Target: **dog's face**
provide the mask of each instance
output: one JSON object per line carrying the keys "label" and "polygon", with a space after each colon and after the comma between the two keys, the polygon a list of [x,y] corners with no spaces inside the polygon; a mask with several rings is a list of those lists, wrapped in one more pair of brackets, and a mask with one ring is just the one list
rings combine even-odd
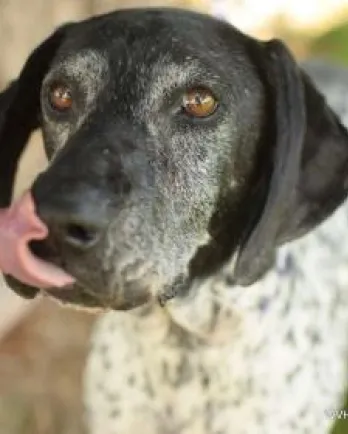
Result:
{"label": "dog's face", "polygon": [[[269,113],[271,92],[266,85],[267,78],[257,61],[263,48],[227,24],[208,17],[181,11],[136,10],[116,13],[65,27],[63,39],[52,56],[39,84],[41,125],[50,166],[34,183],[33,192],[38,214],[50,231],[47,240],[32,243],[33,253],[64,268],[78,280],[73,289],[51,290],[51,294],[66,301],[96,306],[126,309],[144,304],[164,290],[187,289],[189,282],[212,272],[236,251],[247,230],[264,205],[269,176],[264,177],[259,166],[268,167],[272,159],[275,130]],[[255,199],[255,185],[263,185]],[[247,215],[253,209],[256,216]]]}
{"label": "dog's face", "polygon": [[[42,124],[48,157],[53,159],[51,168],[36,182],[34,193],[39,214],[49,227],[51,234],[45,245],[49,245],[58,263],[64,266],[99,303],[121,308],[142,303],[164,286],[171,286],[179,276],[189,274],[189,265],[201,247],[211,241],[210,222],[216,210],[236,205],[250,178],[260,135],[260,120],[264,111],[264,97],[261,83],[245,56],[241,59],[238,41],[228,40],[229,32],[223,33],[215,21],[189,16],[178,20],[170,16],[153,13],[145,20],[143,14],[121,14],[109,19],[99,19],[76,26],[59,50],[43,82],[41,92]],[[89,237],[89,227],[97,239],[91,246],[74,242],[74,238]],[[61,231],[68,231],[67,242]]]}

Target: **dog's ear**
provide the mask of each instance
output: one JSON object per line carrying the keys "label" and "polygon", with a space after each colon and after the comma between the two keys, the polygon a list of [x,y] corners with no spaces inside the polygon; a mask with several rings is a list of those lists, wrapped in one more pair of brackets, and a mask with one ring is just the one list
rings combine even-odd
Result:
{"label": "dog's ear", "polygon": [[0,207],[7,207],[11,200],[14,179],[18,161],[32,131],[40,126],[40,93],[42,81],[57,51],[65,37],[70,24],[61,27],[33,51],[24,66],[19,76],[4,92],[0,94]]}
{"label": "dog's ear", "polygon": [[264,83],[268,88],[272,110],[269,119],[272,125],[267,126],[274,132],[271,150],[272,154],[265,178],[267,187],[262,201],[263,205],[256,222],[252,226],[238,250],[235,257],[234,278],[236,283],[246,285],[252,283],[267,269],[274,257],[277,247],[283,243],[294,239],[306,233],[327,218],[345,199],[348,189],[348,133],[309,78],[298,66],[286,47],[280,41],[274,40],[267,43],[262,47],[263,55],[259,57]]}

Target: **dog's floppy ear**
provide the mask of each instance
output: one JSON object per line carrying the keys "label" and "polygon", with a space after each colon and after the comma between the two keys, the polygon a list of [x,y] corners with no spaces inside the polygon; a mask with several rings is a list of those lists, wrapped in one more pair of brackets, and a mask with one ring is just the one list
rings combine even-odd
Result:
{"label": "dog's floppy ear", "polygon": [[66,25],[61,27],[33,51],[24,66],[17,80],[11,83],[9,87],[0,95],[0,207],[7,207],[11,200],[14,178],[19,158],[32,131],[40,126],[40,96],[41,84],[56,53],[66,35],[67,30],[70,25]]}
{"label": "dog's floppy ear", "polygon": [[263,45],[264,54],[261,61],[264,82],[270,92],[271,104],[273,111],[269,118],[273,125],[269,126],[274,132],[271,161],[266,178],[267,187],[262,209],[256,221],[240,246],[235,258],[234,277],[236,283],[246,285],[255,281],[268,267],[273,259],[277,247],[285,242],[299,237],[319,224],[335,210],[345,199],[348,189],[348,133],[309,78],[298,66],[286,47],[280,41],[274,40]]}

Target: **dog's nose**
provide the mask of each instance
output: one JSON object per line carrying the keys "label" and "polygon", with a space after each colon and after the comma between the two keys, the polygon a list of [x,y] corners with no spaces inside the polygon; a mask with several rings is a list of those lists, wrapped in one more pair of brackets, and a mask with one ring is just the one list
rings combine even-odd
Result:
{"label": "dog's nose", "polygon": [[66,189],[52,188],[48,190],[45,186],[43,177],[40,182],[36,182],[32,189],[37,214],[41,221],[47,226],[50,239],[55,240],[55,244],[76,249],[81,251],[93,248],[96,245],[105,229],[106,223],[106,212],[105,207],[106,201],[101,197],[101,193],[90,188],[72,189]]}

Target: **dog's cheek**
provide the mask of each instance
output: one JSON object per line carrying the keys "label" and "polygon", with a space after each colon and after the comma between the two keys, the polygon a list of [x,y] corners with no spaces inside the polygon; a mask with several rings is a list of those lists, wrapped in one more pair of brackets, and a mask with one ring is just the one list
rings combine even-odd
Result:
{"label": "dog's cheek", "polygon": [[71,133],[71,127],[66,123],[55,123],[46,121],[46,123],[43,129],[44,146],[47,158],[50,161],[54,159],[59,151],[64,147],[68,140]]}
{"label": "dog's cheek", "polygon": [[182,232],[177,230],[174,224],[164,217],[162,222],[154,221],[152,213],[143,210],[140,203],[138,208],[130,210],[123,210],[123,219],[119,222],[116,212],[114,222],[109,229],[102,247],[103,255],[98,261],[104,268],[103,272],[111,292],[117,294],[117,283],[125,269],[133,264],[141,264],[147,282],[151,281],[151,292],[154,296],[163,286],[171,284],[178,273],[185,269],[191,252],[187,252],[187,239]]}

